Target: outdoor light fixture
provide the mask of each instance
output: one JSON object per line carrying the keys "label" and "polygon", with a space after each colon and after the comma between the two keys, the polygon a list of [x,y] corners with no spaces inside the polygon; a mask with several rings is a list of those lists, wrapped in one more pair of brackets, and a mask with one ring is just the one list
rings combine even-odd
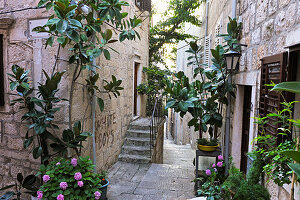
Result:
{"label": "outdoor light fixture", "polygon": [[230,70],[235,69],[237,66],[237,64],[241,56],[242,55],[238,52],[233,50],[229,50],[228,52],[224,53],[224,55],[226,63],[227,69]]}

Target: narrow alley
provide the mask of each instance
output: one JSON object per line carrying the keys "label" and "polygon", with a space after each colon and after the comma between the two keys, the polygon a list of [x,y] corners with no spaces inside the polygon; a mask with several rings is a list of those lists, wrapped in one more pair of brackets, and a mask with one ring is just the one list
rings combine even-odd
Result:
{"label": "narrow alley", "polygon": [[110,185],[108,191],[108,199],[111,200],[175,200],[182,200],[194,198],[194,193],[193,191],[194,185],[193,181],[194,177],[194,170],[193,161],[195,152],[191,149],[190,145],[175,145],[171,139],[164,139],[164,164],[139,164],[129,163],[118,161],[109,171],[109,175]]}

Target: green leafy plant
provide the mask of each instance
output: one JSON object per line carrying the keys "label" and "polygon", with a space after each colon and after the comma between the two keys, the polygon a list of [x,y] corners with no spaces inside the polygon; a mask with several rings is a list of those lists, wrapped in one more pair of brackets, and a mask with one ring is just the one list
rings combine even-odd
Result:
{"label": "green leafy plant", "polygon": [[270,200],[270,195],[267,189],[261,185],[259,184],[260,178],[262,175],[262,171],[261,160],[259,157],[259,155],[255,154],[254,161],[249,173],[246,178],[246,180],[244,175],[240,170],[236,168],[232,162],[231,158],[230,161],[229,175],[225,181],[222,185],[222,190],[224,195],[223,198],[228,199],[240,200],[241,199],[250,200],[254,199],[265,200]]}
{"label": "green leafy plant", "polygon": [[95,197],[101,193],[100,187],[107,183],[106,174],[97,174],[93,172],[94,166],[91,160],[87,157],[79,157],[79,159],[74,158],[71,160],[63,158],[57,158],[48,165],[47,166],[41,165],[40,172],[38,175],[43,174],[43,185],[39,189],[38,194],[38,198],[51,200],[52,199],[59,199],[58,196],[62,197],[62,196],[66,199],[95,199]]}
{"label": "green leafy plant", "polygon": [[240,51],[240,47],[234,47],[234,43],[238,41],[242,25],[241,23],[237,23],[237,20],[229,18],[227,29],[228,34],[220,35],[220,37],[224,37],[227,44],[224,46],[218,45],[215,49],[211,49],[212,57],[212,65],[204,67],[200,60],[201,56],[200,54],[202,47],[198,45],[196,41],[189,42],[190,48],[186,52],[190,54],[188,58],[189,64],[195,66],[194,73],[194,77],[199,76],[199,80],[190,83],[189,78],[181,71],[174,74],[175,78],[174,80],[166,84],[165,91],[169,96],[167,101],[166,108],[173,108],[175,112],[179,113],[182,118],[186,113],[190,113],[192,117],[188,124],[189,126],[193,126],[195,131],[199,131],[199,138],[202,138],[203,133],[208,132],[210,136],[210,141],[217,139],[219,135],[218,130],[222,125],[223,118],[221,114],[223,109],[223,105],[228,103],[227,94],[234,96],[234,89],[235,87],[228,78],[231,72],[226,69],[224,58],[224,53],[234,48],[235,50]]}
{"label": "green leafy plant", "polygon": [[[15,183],[15,184],[8,185],[2,188],[0,188],[0,191],[7,191],[2,197],[1,195],[0,198],[2,200],[8,200],[13,198],[16,197],[15,199],[17,200],[21,200],[22,194],[27,193],[33,195],[35,195],[37,188],[35,185],[37,181],[37,179],[35,175],[29,175],[25,177],[24,177],[22,173],[18,173],[17,176]],[[12,190],[11,189],[11,188],[15,188],[15,190]],[[6,190],[10,189],[11,191],[8,191]],[[25,192],[24,190],[25,188]]]}
{"label": "green leafy plant", "polygon": [[212,167],[207,169],[205,172],[205,176],[204,174],[200,179],[201,183],[200,182],[200,187],[197,191],[197,196],[204,196],[208,199],[212,200],[216,199],[221,199],[222,196],[221,185],[226,177],[225,174],[225,165],[223,161],[223,156],[219,155],[218,158],[218,162],[212,165]]}
{"label": "green leafy plant", "polygon": [[[264,164],[264,170],[270,179],[280,186],[284,184],[290,184],[291,182],[290,178],[292,174],[292,170],[290,169],[289,164],[292,161],[289,157],[285,156],[283,152],[297,149],[296,148],[296,143],[295,139],[293,139],[291,130],[292,126],[292,122],[291,122],[293,115],[292,116],[293,105],[297,102],[282,102],[283,109],[279,110],[275,113],[270,113],[263,117],[259,117],[255,118],[260,130],[260,134],[254,139],[259,145],[257,152],[262,155],[263,160]],[[267,134],[265,130],[270,122],[273,126],[280,125],[278,129],[278,134],[285,136],[286,140],[283,142],[277,145],[277,135],[273,135]]]}
{"label": "green leafy plant", "polygon": [[170,0],[169,3],[168,8],[164,14],[163,12],[163,19],[156,25],[150,28],[150,47],[149,51],[150,65],[155,65],[160,62],[166,66],[163,58],[166,57],[165,53],[166,45],[171,44],[176,44],[180,41],[183,41],[192,38],[194,39],[198,37],[188,34],[183,33],[184,23],[190,23],[196,26],[200,26],[202,23],[199,19],[197,15],[195,14],[196,10],[200,7],[203,1],[193,0],[185,1],[187,0]]}

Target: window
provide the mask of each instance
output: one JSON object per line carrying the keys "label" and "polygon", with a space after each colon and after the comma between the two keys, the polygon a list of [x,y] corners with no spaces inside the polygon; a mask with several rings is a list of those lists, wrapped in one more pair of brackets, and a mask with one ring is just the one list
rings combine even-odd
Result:
{"label": "window", "polygon": [[135,2],[136,6],[137,6],[141,9],[145,11],[151,12],[151,6],[152,8],[151,4],[151,0],[135,0]]}
{"label": "window", "polygon": [[4,71],[3,54],[3,35],[0,35],[0,106],[4,106],[4,78]]}
{"label": "window", "polygon": [[210,63],[210,48],[211,44],[210,46],[211,40],[211,35],[209,35],[205,37],[205,41],[204,52],[204,65],[205,63],[208,67]]}
{"label": "window", "polygon": [[[295,67],[290,63],[288,68],[287,62],[288,64],[288,56],[287,51],[283,53],[263,58],[262,60],[261,75],[260,95],[259,104],[259,113],[261,117],[266,116],[267,114],[276,112],[277,110],[281,110],[282,108],[281,102],[283,101],[283,97],[279,93],[274,91],[270,91],[270,87],[269,87],[264,84],[269,84],[273,82],[276,84],[287,81],[291,81],[295,80]],[[267,124],[265,128],[266,134],[277,135],[278,131],[277,130],[281,124],[276,124],[276,118],[269,118],[269,122]],[[295,97],[289,93],[283,93],[284,97],[287,101],[292,101]],[[284,139],[283,135],[278,135],[277,143],[281,143]]]}

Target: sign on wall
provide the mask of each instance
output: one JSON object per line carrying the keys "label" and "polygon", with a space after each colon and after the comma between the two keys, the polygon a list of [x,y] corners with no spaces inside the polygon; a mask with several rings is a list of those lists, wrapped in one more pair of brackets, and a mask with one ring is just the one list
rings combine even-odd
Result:
{"label": "sign on wall", "polygon": [[33,39],[34,38],[48,38],[49,36],[49,34],[47,33],[39,33],[32,31],[33,29],[34,28],[38,26],[42,26],[46,24],[48,20],[48,18],[44,18],[40,19],[32,19],[28,21],[29,35],[29,37]]}

